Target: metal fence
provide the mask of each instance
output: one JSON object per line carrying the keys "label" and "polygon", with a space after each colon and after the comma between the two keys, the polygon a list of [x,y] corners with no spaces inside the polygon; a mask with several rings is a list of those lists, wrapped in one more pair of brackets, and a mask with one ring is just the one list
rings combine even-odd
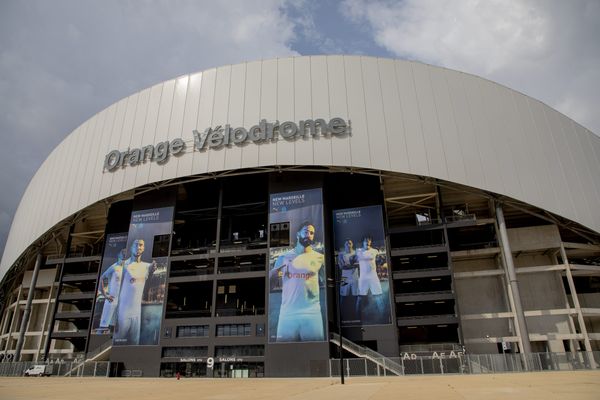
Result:
{"label": "metal fence", "polygon": [[[46,372],[52,376],[92,377],[109,377],[110,366],[108,361],[98,362],[73,362],[65,362],[52,363],[46,363],[49,367]],[[25,370],[32,366],[45,364],[43,362],[6,362],[0,363],[0,376],[23,376]]]}
{"label": "metal fence", "polygon": [[[477,374],[515,372],[551,371],[568,371],[600,368],[600,351],[593,352],[561,353],[502,354],[474,354],[451,356],[420,356],[414,355],[401,358],[382,359],[377,363],[365,358],[354,358],[344,359],[343,363],[346,376],[394,376],[397,375],[382,366],[389,360],[396,364],[400,364],[402,369],[402,375],[425,374]],[[338,359],[330,359],[330,376],[339,377],[340,364]]]}
{"label": "metal fence", "polygon": [[[436,356],[422,356],[414,355],[398,358],[382,358],[375,361],[364,358],[351,358],[343,360],[345,376],[397,376],[393,371],[397,371],[397,365],[401,367],[401,375],[430,374],[476,374],[518,372],[549,371],[568,371],[590,369],[600,369],[600,351],[593,352],[559,353],[507,354],[474,354],[451,356],[444,355]],[[98,362],[56,362],[47,363],[51,368],[47,372],[52,376],[93,377],[108,377],[110,373],[110,362],[106,361]],[[1,362],[0,367],[0,376],[23,376],[25,370],[34,365],[44,364],[39,362]],[[340,366],[339,359],[329,359],[329,373],[331,377],[340,377]],[[137,376],[132,373],[128,376]]]}

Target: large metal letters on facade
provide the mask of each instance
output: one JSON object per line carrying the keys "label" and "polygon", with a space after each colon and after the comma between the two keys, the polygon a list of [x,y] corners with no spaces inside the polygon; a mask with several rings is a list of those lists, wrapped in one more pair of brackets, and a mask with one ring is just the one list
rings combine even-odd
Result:
{"label": "large metal letters on facade", "polygon": [[[297,123],[290,121],[269,123],[264,118],[257,124],[248,129],[241,127],[233,128],[229,125],[208,128],[202,133],[193,129],[194,143],[194,150],[203,151],[209,149],[217,149],[234,145],[241,146],[251,142],[258,144],[277,141],[279,137],[289,141],[294,141],[301,137],[305,139],[322,136],[327,137],[333,136],[344,137],[351,133],[350,120],[346,121],[336,116],[327,122],[323,119],[313,119],[302,120]],[[170,141],[161,142],[156,145],[149,145],[139,148],[129,149],[125,151],[113,150],[106,155],[103,167],[105,171],[111,172],[116,170],[120,167],[135,166],[148,161],[153,161],[160,164],[168,161],[170,156],[176,156],[185,152],[186,145],[184,140],[179,137]]]}

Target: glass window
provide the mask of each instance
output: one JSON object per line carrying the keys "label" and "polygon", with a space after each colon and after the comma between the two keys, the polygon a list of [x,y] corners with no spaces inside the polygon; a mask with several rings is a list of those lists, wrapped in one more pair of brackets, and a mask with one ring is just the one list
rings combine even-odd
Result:
{"label": "glass window", "polygon": [[177,337],[203,337],[208,336],[208,332],[209,330],[208,325],[193,325],[189,326],[177,326]]}
{"label": "glass window", "polygon": [[225,324],[217,325],[216,332],[217,336],[251,336],[251,323],[245,324]]}

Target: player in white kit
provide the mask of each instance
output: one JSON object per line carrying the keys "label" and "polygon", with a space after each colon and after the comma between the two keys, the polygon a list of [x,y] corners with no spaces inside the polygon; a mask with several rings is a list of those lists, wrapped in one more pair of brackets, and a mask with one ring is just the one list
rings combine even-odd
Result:
{"label": "player in white kit", "polygon": [[126,249],[123,249],[119,252],[117,261],[108,268],[100,277],[99,292],[105,299],[102,312],[99,328],[106,330],[111,326],[114,326],[114,322],[115,313],[117,309],[123,269],[125,262]]}
{"label": "player in white kit", "polygon": [[157,264],[140,261],[145,248],[144,240],[140,239],[135,239],[131,246],[131,255],[125,264],[122,277],[122,283],[119,297],[116,330],[114,338],[116,343],[120,343],[128,345],[135,345],[139,344],[141,324],[141,312],[142,300],[145,284],[147,280],[154,272]]}
{"label": "player in white kit", "polygon": [[344,243],[344,251],[338,254],[338,264],[341,274],[341,283],[340,290],[342,315],[344,320],[355,320],[359,316],[351,314],[356,314],[355,306],[357,301],[356,297],[358,294],[358,266],[353,241],[350,239],[346,239]]}
{"label": "player in white kit", "polygon": [[382,287],[378,276],[376,262],[379,251],[372,247],[372,238],[366,235],[362,240],[362,247],[356,250],[356,257],[359,264],[358,295],[359,293],[359,310],[362,311],[370,293],[374,297],[378,311],[381,312],[383,311]]}
{"label": "player in white kit", "polygon": [[277,342],[296,341],[320,341],[325,340],[320,301],[319,273],[324,263],[324,255],[312,249],[315,233],[315,226],[307,222],[302,224],[297,233],[297,241],[294,249],[280,256],[276,261],[274,267],[270,272],[271,277],[279,276],[282,280],[282,297],[277,329]]}

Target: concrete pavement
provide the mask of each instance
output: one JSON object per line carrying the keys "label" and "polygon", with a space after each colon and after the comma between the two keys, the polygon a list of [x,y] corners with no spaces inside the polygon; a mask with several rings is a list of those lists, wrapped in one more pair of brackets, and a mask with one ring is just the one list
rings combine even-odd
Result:
{"label": "concrete pavement", "polygon": [[600,400],[600,371],[576,371],[572,372],[553,372],[477,375],[427,375],[396,377],[349,378],[346,385],[340,385],[339,379],[320,378],[206,379],[183,378],[178,381],[174,378],[20,378],[0,377],[0,400],[39,399],[58,400],[129,399],[157,400],[162,399],[207,399],[218,400],[241,399],[279,400],[284,399],[301,400],[330,399],[350,400],[375,399],[387,400],[396,399],[408,400],[443,399],[493,400],[497,399],[560,400],[590,399]]}

